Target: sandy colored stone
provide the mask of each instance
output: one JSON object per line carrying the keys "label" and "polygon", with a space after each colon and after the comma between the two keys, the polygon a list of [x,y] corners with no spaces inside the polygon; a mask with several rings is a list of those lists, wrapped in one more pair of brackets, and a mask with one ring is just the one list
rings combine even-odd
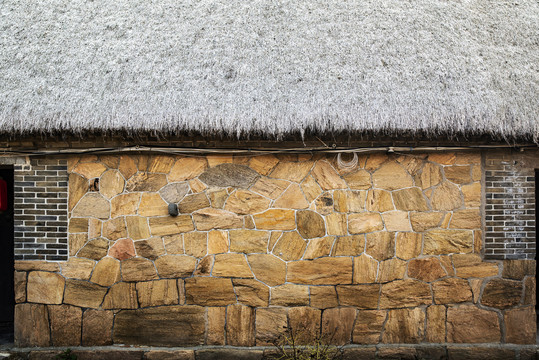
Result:
{"label": "sandy colored stone", "polygon": [[132,239],[119,239],[111,246],[108,252],[108,255],[119,260],[125,260],[134,257],[136,254],[134,245]]}
{"label": "sandy colored stone", "polygon": [[380,336],[387,316],[387,312],[382,310],[359,310],[352,334],[353,343],[360,344],[379,344]]}
{"label": "sandy colored stone", "polygon": [[163,244],[163,240],[159,237],[154,237],[146,240],[136,241],[135,243],[135,247],[137,255],[151,260],[155,260],[158,257],[165,254],[165,249]]}
{"label": "sandy colored stone", "polygon": [[268,251],[272,251],[279,238],[282,236],[283,231],[272,231],[270,237],[268,245]]}
{"label": "sandy colored stone", "polygon": [[303,345],[310,345],[315,343],[320,333],[321,317],[321,310],[310,307],[303,306],[299,307],[288,308],[288,312],[289,326],[290,332],[295,338],[298,344]]}
{"label": "sandy colored stone", "polygon": [[94,192],[90,193],[86,193],[77,204],[73,210],[72,216],[77,217],[93,217],[101,219],[108,219],[110,216],[110,205],[108,201],[101,195],[97,193]]}
{"label": "sandy colored stone", "polygon": [[313,307],[323,309],[330,308],[338,306],[338,300],[336,290],[334,286],[310,286],[310,305]]}
{"label": "sandy colored stone", "polygon": [[253,308],[240,305],[231,305],[227,307],[227,320],[226,324],[227,344],[233,346],[255,346],[255,312]]}
{"label": "sandy colored stone", "polygon": [[230,242],[230,252],[257,253],[263,253],[267,252],[267,247],[269,236],[269,231],[245,230],[232,230],[229,232]]}
{"label": "sandy colored stone", "polygon": [[213,276],[222,277],[254,278],[245,256],[246,255],[240,254],[235,254],[231,253],[229,254],[219,254],[215,255],[215,260],[212,273]]}
{"label": "sandy colored stone", "polygon": [[366,285],[339,285],[335,287],[338,295],[339,303],[342,306],[352,306],[361,309],[375,309],[378,307],[378,303],[380,290],[380,284],[368,284]]}
{"label": "sandy colored stone", "polygon": [[[148,221],[146,217],[134,216],[128,216],[125,218],[128,232],[130,239],[136,240],[145,239],[150,237],[150,230],[148,226]],[[151,219],[154,220],[154,218]],[[153,234],[156,235],[158,234]]]}
{"label": "sandy colored stone", "polygon": [[166,155],[154,155],[148,160],[147,170],[148,172],[157,173],[168,173],[171,169],[172,165],[175,163],[176,159],[175,157]]}
{"label": "sandy colored stone", "polygon": [[378,271],[378,262],[368,255],[363,253],[361,256],[354,258],[354,262],[353,266],[354,270],[353,275],[353,283],[372,283],[376,282]]}
{"label": "sandy colored stone", "polygon": [[459,190],[458,186],[446,181],[444,182],[435,189],[431,198],[431,205],[434,210],[443,210],[447,211],[454,210],[460,208],[463,204],[462,195]]}
{"label": "sandy colored stone", "polygon": [[344,345],[351,342],[352,332],[356,315],[356,309],[352,308],[333,308],[324,310],[322,314],[321,337],[322,342],[337,345]]}
{"label": "sandy colored stone", "polygon": [[396,256],[401,259],[408,260],[416,257],[420,255],[421,251],[422,243],[421,234],[413,233],[398,233],[396,239]]}
{"label": "sandy colored stone", "polygon": [[187,304],[196,304],[204,306],[221,306],[236,303],[236,295],[235,295],[231,279],[207,277],[194,277],[185,279],[185,284],[186,300]]}
{"label": "sandy colored stone", "polygon": [[270,286],[276,286],[284,283],[286,279],[286,263],[271,254],[249,254],[247,257],[252,271],[255,277],[259,280]]}
{"label": "sandy colored stone", "polygon": [[123,310],[118,313],[115,318],[113,339],[115,344],[122,344],[142,346],[194,346],[203,344],[205,335],[205,308],[196,306],[169,306],[161,307],[132,310]]}
{"label": "sandy colored stone", "polygon": [[167,180],[166,175],[162,174],[153,173],[139,172],[129,179],[126,184],[126,191],[131,192],[136,192],[140,191],[145,192],[154,192],[158,191],[167,184]]}
{"label": "sandy colored stone", "polygon": [[164,200],[168,203],[178,203],[186,196],[189,191],[189,187],[188,183],[184,182],[178,182],[176,183],[171,183],[167,185],[160,189],[159,193]]}
{"label": "sandy colored stone", "polygon": [[198,179],[192,179],[188,181],[188,183],[190,188],[193,193],[199,193],[206,190],[209,187]]}
{"label": "sandy colored stone", "polygon": [[408,266],[408,275],[409,277],[427,282],[431,282],[447,276],[445,269],[443,268],[439,259],[435,257],[429,257],[427,258],[413,259],[409,261]]}
{"label": "sandy colored stone", "polygon": [[98,178],[106,171],[106,167],[103,164],[99,163],[80,163],[73,168],[73,172],[77,173],[83,176],[88,179]]}
{"label": "sandy colored stone", "polygon": [[125,215],[135,215],[139,205],[141,197],[141,193],[131,193],[127,194],[121,194],[115,197],[111,201],[111,217],[114,218],[118,216]]}
{"label": "sandy colored stone", "polygon": [[356,256],[360,255],[363,251],[365,243],[365,237],[362,235],[352,235],[350,236],[337,237],[335,243],[333,247],[332,256]]}
{"label": "sandy colored stone", "polygon": [[471,166],[449,166],[444,168],[445,175],[448,180],[454,183],[459,184],[466,184],[471,182]]}
{"label": "sandy colored stone", "polygon": [[[154,263],[160,278],[174,278],[191,276],[196,266],[196,258],[191,256],[179,255],[165,255],[158,258]],[[149,279],[155,278],[154,276]]]}
{"label": "sandy colored stone", "polygon": [[[210,206],[210,202],[205,193],[201,191],[201,193],[194,194],[185,196],[181,201],[178,206],[179,212],[183,214],[189,214],[193,212]],[[166,215],[168,214],[168,210]]]}
{"label": "sandy colored stone", "polygon": [[466,185],[461,185],[461,190],[464,197],[465,207],[478,207],[481,205],[482,193],[481,182],[476,182]]}
{"label": "sandy colored stone", "polygon": [[266,175],[276,166],[279,161],[274,155],[267,155],[253,156],[249,161],[249,167],[256,171],[262,175]]}
{"label": "sandy colored stone", "polygon": [[228,252],[229,247],[229,243],[228,232],[219,230],[213,230],[208,233],[208,254],[215,254]]}
{"label": "sandy colored stone", "polygon": [[293,209],[304,209],[308,207],[309,203],[306,199],[299,185],[294,183],[292,183],[284,192],[274,203],[272,207],[276,208]]}
{"label": "sandy colored stone", "polygon": [[286,284],[271,288],[271,306],[294,306],[309,305],[309,286],[290,284]]}
{"label": "sandy colored stone", "polygon": [[287,309],[278,307],[274,308],[258,308],[256,311],[256,346],[270,346],[274,345],[279,336],[284,333],[288,325],[287,316]]}
{"label": "sandy colored stone", "polygon": [[453,229],[476,229],[481,228],[481,216],[479,210],[468,209],[468,210],[455,211],[453,213],[449,227]]}
{"label": "sandy colored stone", "polygon": [[469,253],[473,251],[473,232],[462,230],[433,230],[425,233],[424,236],[424,244],[423,253],[426,255],[435,255],[455,253]]}
{"label": "sandy colored stone", "polygon": [[348,226],[349,232],[353,234],[366,233],[382,230],[384,227],[382,219],[379,213],[361,213],[359,214],[350,214],[348,217]]}
{"label": "sandy colored stone", "polygon": [[303,256],[303,259],[308,260],[313,259],[324,256],[329,256],[334,242],[336,238],[328,236],[327,237],[317,238],[310,239],[308,243],[307,247]]}
{"label": "sandy colored stone", "polygon": [[200,260],[197,265],[194,274],[194,276],[210,276],[213,268],[214,261],[214,257],[212,256],[206,256]]}
{"label": "sandy colored stone", "polygon": [[65,281],[63,277],[55,273],[40,271],[32,271],[28,274],[27,287],[27,296],[28,302],[47,304],[61,304],[62,302]]}
{"label": "sandy colored stone", "polygon": [[423,168],[419,176],[418,177],[419,181],[419,185],[422,189],[426,189],[439,184],[442,182],[443,178],[441,167],[435,164],[431,163],[426,163]]}
{"label": "sandy colored stone", "polygon": [[494,262],[483,262],[481,258],[478,254],[456,254],[452,255],[452,259],[455,269],[457,276],[464,278],[482,278],[487,277],[494,276],[498,274],[498,264]]}
{"label": "sandy colored stone", "polygon": [[14,274],[14,288],[15,302],[18,303],[26,302],[26,298],[27,276],[27,272],[15,271]]}
{"label": "sandy colored stone", "polygon": [[108,251],[109,243],[106,239],[100,238],[98,239],[90,240],[77,254],[78,258],[79,257],[87,258],[95,260],[99,260],[105,256],[106,256]]}
{"label": "sandy colored stone", "polygon": [[483,240],[481,239],[483,238],[482,234],[482,230],[475,230],[474,233],[474,252],[478,254],[480,254],[481,253],[483,248],[482,243]]}
{"label": "sandy colored stone", "polygon": [[135,283],[129,283],[121,282],[112,286],[106,296],[103,302],[102,308],[106,310],[111,309],[134,309],[138,308],[138,304],[137,297],[136,287]]}
{"label": "sandy colored stone", "polygon": [[[172,235],[194,230],[193,221],[189,215],[180,215],[175,217],[170,216],[162,217],[154,217],[149,219],[149,225],[152,236],[161,236]],[[148,235],[141,238],[146,238],[150,237],[148,233]],[[130,216],[125,219],[131,218]],[[129,222],[128,225],[129,228]]]}
{"label": "sandy colored stone", "polygon": [[56,272],[60,271],[59,263],[55,262],[42,261],[36,260],[15,260],[15,264],[14,269],[20,271],[29,271],[40,270],[45,271]]}
{"label": "sandy colored stone", "polygon": [[506,329],[506,342],[518,344],[536,344],[537,329],[536,324],[536,314],[533,306],[505,311],[504,318]]}
{"label": "sandy colored stone", "polygon": [[210,208],[205,208],[207,209],[200,210],[194,213],[193,216],[198,231],[203,231],[215,229],[228,229],[241,228],[243,225],[243,219],[242,217],[228,211]]}
{"label": "sandy colored stone", "polygon": [[381,214],[387,231],[412,231],[409,218],[408,216],[408,212],[400,211],[392,211]]}
{"label": "sandy colored stone", "polygon": [[[226,314],[226,307],[207,307],[207,320],[206,345],[225,345],[225,336]],[[190,360],[194,360],[194,357]]]}
{"label": "sandy colored stone", "polygon": [[365,209],[365,205],[366,201],[367,193],[366,191],[342,191],[346,196],[346,211],[342,212],[363,212]]}
{"label": "sandy colored stone", "polygon": [[119,281],[121,276],[120,269],[120,261],[110,257],[105,257],[97,263],[91,277],[90,281],[99,285],[104,286],[110,286],[115,283]]}
{"label": "sandy colored stone", "polygon": [[64,304],[69,304],[81,307],[90,308],[99,308],[107,291],[107,288],[84,281],[69,279],[66,282],[64,300]]}
{"label": "sandy colored stone", "polygon": [[412,211],[427,211],[428,209],[427,201],[420,188],[414,187],[405,189],[392,192],[393,201],[397,210]]}
{"label": "sandy colored stone", "polygon": [[121,155],[119,158],[119,162],[118,169],[125,179],[129,179],[132,176],[137,172],[137,167],[135,161],[130,156],[126,155]]}
{"label": "sandy colored stone", "polygon": [[387,321],[384,328],[384,333],[382,337],[382,343],[419,343],[424,340],[425,332],[425,314],[424,309],[416,308],[414,309],[397,309],[389,311]]}
{"label": "sandy colored stone", "polygon": [[94,260],[81,258],[71,257],[68,261],[61,264],[61,273],[64,277],[69,278],[73,278],[83,280],[89,280],[92,272],[96,263]]}
{"label": "sandy colored stone", "polygon": [[80,249],[84,246],[88,239],[88,235],[85,233],[81,233],[79,234],[68,234],[69,248],[69,255],[71,256],[75,256]]}
{"label": "sandy colored stone", "polygon": [[302,236],[303,238],[308,239],[325,236],[326,232],[324,221],[320,215],[315,212],[308,210],[297,211],[297,225],[298,231]]}
{"label": "sandy colored stone", "polygon": [[417,232],[423,232],[423,231],[439,227],[444,214],[440,212],[410,212],[410,219],[413,230]]}
{"label": "sandy colored stone", "polygon": [[404,168],[396,162],[392,161],[384,164],[377,170],[372,174],[372,179],[374,187],[387,190],[392,190],[406,188],[413,186],[413,180]]}
{"label": "sandy colored stone", "polygon": [[469,281],[470,287],[472,291],[473,298],[473,302],[476,303],[479,301],[480,294],[483,281],[482,279],[470,279]]}
{"label": "sandy colored stone", "polygon": [[328,162],[324,161],[318,161],[314,167],[311,173],[313,177],[317,182],[323,190],[342,189],[347,188],[347,184],[339,175],[335,170]]}
{"label": "sandy colored stone", "polygon": [[84,232],[84,233],[88,232],[88,218],[71,218],[69,219],[68,232],[71,233],[79,233]]}
{"label": "sandy colored stone", "polygon": [[316,199],[322,192],[322,191],[320,187],[313,178],[312,176],[308,176],[301,184],[301,188],[306,198],[309,203]]}
{"label": "sandy colored stone", "polygon": [[233,283],[235,292],[239,303],[250,306],[255,307],[265,307],[269,305],[269,287],[256,280],[250,279],[232,279]]}
{"label": "sandy colored stone", "polygon": [[278,241],[273,250],[273,254],[281,258],[286,261],[297,260],[301,259],[305,251],[307,245],[305,241],[296,231],[291,232],[285,232]]}
{"label": "sandy colored stone", "polygon": [[455,153],[447,152],[436,152],[434,153],[430,153],[428,157],[429,161],[443,165],[451,165],[455,164],[456,158],[456,157]]}
{"label": "sandy colored stone", "polygon": [[99,190],[102,195],[104,195],[108,200],[115,196],[123,192],[125,184],[125,181],[119,172],[115,170],[108,170],[101,176],[99,184]]}
{"label": "sandy colored stone", "polygon": [[441,261],[442,265],[449,276],[455,276],[456,274],[452,263],[451,256],[447,255],[444,255],[439,257],[440,261]]}
{"label": "sandy colored stone", "polygon": [[287,281],[291,283],[302,284],[319,285],[352,284],[352,259],[348,257],[344,257],[330,258],[326,257],[313,260],[308,260],[292,262],[288,264],[287,275]]}
{"label": "sandy colored stone", "polygon": [[50,329],[47,305],[24,303],[15,305],[14,314],[14,324],[17,324],[14,328],[14,344],[18,347],[36,347],[34,346],[46,347],[50,346]]}
{"label": "sandy colored stone", "polygon": [[502,274],[503,278],[510,279],[519,280],[523,280],[525,276],[535,276],[536,272],[536,264],[535,260],[503,260],[503,270]]}
{"label": "sandy colored stone", "polygon": [[371,256],[375,259],[380,261],[388,259],[394,256],[395,252],[395,240],[394,242],[395,235],[394,233],[384,232],[379,232],[377,233],[367,234],[366,239],[366,253]]}
{"label": "sandy colored stone", "polygon": [[206,155],[206,158],[208,162],[209,167],[213,167],[222,164],[227,164],[236,163],[234,160],[235,156],[231,154],[214,154],[210,155]]}
{"label": "sandy colored stone", "polygon": [[480,309],[472,305],[460,305],[462,306],[449,307],[447,311],[447,342],[464,343],[498,343],[501,339],[500,325],[496,312]]}
{"label": "sandy colored stone", "polygon": [[287,180],[298,183],[302,181],[307,175],[311,169],[313,165],[313,161],[306,161],[304,162],[280,162],[270,174],[270,177],[278,179],[282,179]]}
{"label": "sandy colored stone", "polygon": [[345,235],[348,233],[347,228],[347,218],[345,214],[333,213],[326,216],[327,231],[328,235]]}
{"label": "sandy colored stone", "polygon": [[394,207],[390,192],[384,190],[376,189],[372,189],[374,190],[369,190],[367,195],[366,202],[366,207],[367,211],[379,212],[383,212],[387,211],[394,210]]}
{"label": "sandy colored stone", "polygon": [[88,184],[88,180],[83,177],[73,173],[69,175],[69,188],[68,207],[71,211],[77,204],[83,196],[87,193],[89,185]]}
{"label": "sandy colored stone", "polygon": [[[334,211],[334,201],[331,193],[327,192],[323,192],[315,201],[315,209],[318,214],[323,215],[323,216],[328,215]],[[311,205],[311,209],[314,210],[312,207]]]}
{"label": "sandy colored stone", "polygon": [[442,305],[432,305],[427,308],[427,322],[426,337],[426,341],[434,343],[444,343],[446,340],[446,307]]}
{"label": "sandy colored stone", "polygon": [[271,199],[277,199],[285,190],[290,184],[288,181],[281,180],[277,179],[273,179],[265,177],[262,177],[252,186],[250,190]]}
{"label": "sandy colored stone", "polygon": [[168,175],[168,182],[176,182],[188,180],[196,177],[202,173],[206,169],[207,165],[206,159],[202,158],[197,158],[194,157],[190,158],[182,158],[178,159],[171,169],[170,173]]}
{"label": "sandy colored stone", "polygon": [[380,262],[379,272],[377,282],[386,282],[403,279],[406,271],[406,262],[400,259],[394,258]]}
{"label": "sandy colored stone", "polygon": [[206,256],[207,252],[207,233],[203,232],[191,232],[183,234],[185,254],[193,256],[199,258]]}
{"label": "sandy colored stone", "polygon": [[161,197],[158,193],[143,193],[142,196],[139,207],[138,212],[139,216],[165,216],[169,215],[168,210],[168,205]]}
{"label": "sandy colored stone", "polygon": [[89,218],[88,221],[88,238],[91,239],[97,238],[102,236],[102,227],[103,221],[98,219],[93,218]]}
{"label": "sandy colored stone", "polygon": [[518,305],[521,301],[523,287],[522,282],[509,280],[497,279],[492,279],[485,285],[481,299],[481,304],[485,306],[498,308],[499,309],[506,309]]}
{"label": "sandy colored stone", "polygon": [[155,268],[154,264],[149,260],[142,258],[137,257],[135,258],[131,258],[121,261],[122,281],[139,281],[150,280],[154,279],[158,277]]}
{"label": "sandy colored stone", "polygon": [[382,284],[382,288],[380,302],[380,308],[416,307],[422,305],[427,305],[432,303],[430,287],[428,284],[415,280],[408,279],[410,280],[400,280],[384,284]]}
{"label": "sandy colored stone", "polygon": [[136,289],[139,303],[141,308],[152,306],[173,305],[178,303],[178,293],[177,282],[173,278],[168,280],[161,280],[142,282],[136,283]]}
{"label": "sandy colored stone", "polygon": [[84,312],[82,319],[82,346],[97,346],[112,345],[112,330],[114,315],[112,311],[107,311],[88,309]]}
{"label": "sandy colored stone", "polygon": [[433,283],[432,286],[434,297],[434,302],[437,304],[452,304],[464,302],[472,302],[472,293],[471,288],[468,281],[462,279],[456,278],[447,278]]}
{"label": "sandy colored stone", "polygon": [[102,231],[102,236],[110,240],[114,241],[123,238],[127,237],[126,223],[124,217],[117,217],[117,218],[103,222]]}
{"label": "sandy colored stone", "polygon": [[248,214],[259,213],[265,210],[269,207],[270,200],[253,192],[240,189],[231,194],[226,203],[225,210],[233,212],[239,214]]}
{"label": "sandy colored stone", "polygon": [[371,177],[369,173],[364,170],[360,170],[344,175],[344,178],[350,189],[361,190],[365,190],[371,188]]}
{"label": "sandy colored stone", "polygon": [[[365,169],[372,172],[373,171],[379,168],[383,164],[389,160],[387,154],[381,153],[371,153],[373,154],[369,154],[366,160],[365,165]],[[362,162],[360,159],[360,163]]]}

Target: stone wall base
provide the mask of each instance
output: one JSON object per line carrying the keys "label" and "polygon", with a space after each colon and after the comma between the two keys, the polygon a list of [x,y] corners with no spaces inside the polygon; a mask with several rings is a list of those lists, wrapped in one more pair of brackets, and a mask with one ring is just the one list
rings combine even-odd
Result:
{"label": "stone wall base", "polygon": [[[524,360],[538,359],[538,345],[509,345],[489,344],[467,345],[444,344],[404,345],[395,345],[359,346],[345,346],[341,348],[341,359],[346,360],[379,359],[391,359],[474,360],[503,360],[507,359]],[[112,346],[110,347],[75,347],[70,349],[72,354],[76,356],[78,360],[100,359],[107,360],[224,360],[261,360],[280,359],[276,349],[272,347],[255,347],[249,348],[227,347],[202,347],[188,348],[128,347]],[[65,352],[68,348],[15,348],[0,352],[0,359],[5,358],[21,360],[57,360],[56,356]]]}

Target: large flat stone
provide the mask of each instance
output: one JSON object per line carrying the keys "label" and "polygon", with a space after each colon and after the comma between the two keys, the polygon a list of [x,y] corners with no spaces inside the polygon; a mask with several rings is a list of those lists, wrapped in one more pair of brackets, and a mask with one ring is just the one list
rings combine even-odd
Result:
{"label": "large flat stone", "polygon": [[492,279],[485,285],[480,303],[486,306],[493,307],[500,309],[506,309],[518,305],[521,300],[523,287],[522,282],[509,280],[497,279]]}
{"label": "large flat stone", "polygon": [[112,345],[112,331],[114,315],[113,311],[108,311],[89,309],[83,313],[82,338],[82,346],[95,346]]}
{"label": "large flat stone", "polygon": [[158,277],[156,271],[154,264],[149,260],[142,258],[132,258],[122,261],[121,266],[122,277],[123,281],[141,281],[150,280],[154,279]]}
{"label": "large flat stone", "polygon": [[297,227],[298,231],[302,236],[303,238],[308,239],[320,237],[325,236],[326,232],[324,221],[322,217],[314,211],[307,210],[297,211]]}
{"label": "large flat stone", "polygon": [[64,299],[64,303],[87,308],[99,308],[107,291],[107,288],[84,281],[76,280],[67,280],[66,285]]}
{"label": "large flat stone", "polygon": [[292,230],[296,228],[296,224],[295,211],[291,210],[281,209],[271,209],[259,214],[253,216],[254,221],[257,229],[264,230]]}
{"label": "large flat stone", "polygon": [[380,300],[380,308],[390,308],[411,307],[415,307],[423,305],[427,305],[432,303],[431,291],[428,284],[415,280],[399,280],[382,285],[381,297]]}
{"label": "large flat stone", "polygon": [[323,190],[340,189],[347,188],[347,184],[339,175],[328,162],[324,161],[318,161],[314,167],[311,173],[313,177],[318,183]]}
{"label": "large flat stone", "polygon": [[82,315],[82,310],[77,307],[66,305],[51,305],[48,307],[51,330],[51,342],[52,346],[81,346],[81,341]]}
{"label": "large flat stone", "polygon": [[138,308],[137,294],[136,289],[135,283],[120,282],[112,286],[109,290],[102,304],[102,308],[106,310],[111,309],[134,309]]}
{"label": "large flat stone", "polygon": [[536,344],[537,329],[536,322],[536,314],[533,306],[505,311],[504,318],[506,329],[506,342],[520,344]]}
{"label": "large flat stone", "polygon": [[336,345],[344,345],[351,342],[353,326],[356,316],[356,309],[352,308],[333,308],[324,310],[322,314],[321,335],[322,342],[324,343]]}
{"label": "large flat stone", "polygon": [[217,209],[210,208],[206,208],[193,213],[193,217],[198,231],[205,231],[215,229],[230,229],[239,228],[243,227],[243,218],[240,216],[228,211]]}
{"label": "large flat stone", "polygon": [[[172,235],[194,230],[193,221],[189,215],[180,215],[175,217],[170,216],[162,217],[156,217],[150,218],[149,223],[151,234],[154,236],[161,236]],[[148,235],[143,238],[149,237]]]}
{"label": "large flat stone", "polygon": [[167,185],[160,189],[159,193],[164,200],[168,203],[178,203],[186,196],[189,191],[189,187],[188,183],[184,182],[177,182],[175,183],[171,183]]}
{"label": "large flat stone", "polygon": [[425,255],[435,255],[455,253],[469,253],[473,251],[473,232],[465,230],[433,230],[425,233],[424,236],[424,249],[423,251]]}
{"label": "large flat stone", "polygon": [[395,253],[395,234],[390,232],[376,232],[378,233],[367,234],[366,239],[366,254],[370,255],[375,259],[381,261],[386,260],[393,257]]}
{"label": "large flat stone", "polygon": [[167,184],[167,179],[165,174],[149,173],[143,172],[139,172],[129,179],[126,184],[126,190],[129,192],[154,192],[158,191]]}
{"label": "large flat stone", "polygon": [[383,230],[384,226],[382,219],[379,213],[361,213],[357,214],[355,213],[348,216],[348,229],[351,234],[370,233],[376,231]]}
{"label": "large flat stone", "polygon": [[271,254],[251,254],[247,256],[252,272],[257,279],[271,286],[275,286],[283,284],[286,280],[286,263]]}
{"label": "large flat stone", "polygon": [[366,285],[340,285],[336,286],[340,306],[353,306],[362,309],[375,309],[378,307],[378,303],[380,290],[380,284],[368,284]]}
{"label": "large flat stone", "polygon": [[39,271],[33,271],[29,273],[27,283],[27,298],[29,302],[48,304],[61,304],[63,297],[65,281],[63,277],[55,273]]}
{"label": "large flat stone", "polygon": [[254,307],[267,307],[269,304],[269,290],[268,286],[256,280],[252,279],[233,279],[233,283],[236,295],[237,295],[238,303]]}
{"label": "large flat stone", "polygon": [[158,273],[161,278],[170,278],[187,277],[192,275],[195,269],[196,264],[196,260],[193,256],[177,255],[165,255],[158,258],[154,263]]}
{"label": "large flat stone", "polygon": [[225,187],[236,187],[246,189],[256,182],[260,176],[257,172],[245,165],[229,164],[221,164],[208,169],[199,176],[199,179],[206,184],[210,186]]}
{"label": "large flat stone", "polygon": [[388,313],[388,318],[384,328],[384,333],[382,337],[382,342],[387,343],[419,343],[423,341],[425,334],[425,313],[423,309],[419,308],[412,309],[400,309],[390,310]]}
{"label": "large flat stone", "polygon": [[291,232],[286,232],[282,235],[273,249],[273,254],[281,258],[286,261],[297,260],[301,259],[305,251],[307,244],[303,238],[295,231]]}
{"label": "large flat stone", "polygon": [[92,191],[91,193],[86,193],[77,204],[73,210],[72,216],[77,217],[93,217],[101,219],[108,219],[110,216],[110,204],[108,200],[101,195]]}
{"label": "large flat stone", "polygon": [[226,202],[225,210],[244,215],[249,214],[259,213],[269,208],[270,200],[262,196],[250,191],[242,190],[238,190],[231,194]]}
{"label": "large flat stone", "polygon": [[230,244],[230,251],[235,252],[242,252],[247,254],[252,253],[266,253],[267,251],[269,236],[269,231],[247,230],[229,230]]}
{"label": "large flat stone", "polygon": [[321,324],[321,310],[305,306],[288,308],[289,328],[288,335],[293,335],[298,343],[296,344],[305,345],[309,345],[314,344],[319,337]]}
{"label": "large flat stone", "polygon": [[307,286],[291,284],[285,284],[280,286],[271,288],[271,306],[294,306],[309,305],[309,289]]}
{"label": "large flat stone", "polygon": [[364,344],[376,344],[379,342],[381,333],[387,316],[387,312],[382,310],[359,310],[352,334],[353,343]]}
{"label": "large flat stone", "polygon": [[434,282],[432,286],[434,295],[434,300],[436,304],[454,304],[464,302],[472,302],[472,293],[471,288],[467,280],[455,278],[449,278],[438,281]]}
{"label": "large flat stone", "polygon": [[20,347],[46,347],[50,345],[49,317],[46,305],[25,303],[15,305],[14,316],[14,338],[15,346]]}
{"label": "large flat stone", "polygon": [[408,275],[409,277],[427,282],[431,282],[444,277],[448,275],[442,266],[438,258],[434,257],[430,257],[428,258],[414,259],[409,261],[408,266]]}
{"label": "large flat stone", "polygon": [[186,300],[188,304],[196,304],[206,306],[221,306],[236,303],[236,297],[231,280],[223,278],[195,277],[186,279],[185,282]]}
{"label": "large flat stone", "polygon": [[212,275],[218,277],[226,277],[249,278],[253,278],[253,275],[249,266],[245,254],[238,254],[230,253],[228,254],[219,254],[215,255],[215,260],[213,268]]}
{"label": "large flat stone", "polygon": [[241,305],[231,305],[227,307],[227,321],[226,325],[227,339],[227,344],[234,346],[255,346],[255,313],[254,308]]}
{"label": "large flat stone", "polygon": [[116,316],[113,337],[115,343],[130,345],[165,346],[190,346],[201,345],[204,343],[205,323],[205,308],[196,306],[169,306],[136,310],[122,310]]}
{"label": "large flat stone", "polygon": [[313,260],[298,261],[289,263],[288,266],[287,281],[293,283],[300,284],[321,285],[352,284],[352,259],[348,257],[338,257],[336,258],[321,258]]}
{"label": "large flat stone", "polygon": [[274,308],[258,308],[256,311],[256,346],[269,346],[274,345],[277,340],[285,331],[288,324],[287,317],[287,308],[276,307]]}
{"label": "large flat stone", "polygon": [[447,341],[458,343],[495,343],[500,342],[501,338],[500,324],[496,312],[480,309],[472,305],[460,305],[462,306],[449,307],[447,311]]}

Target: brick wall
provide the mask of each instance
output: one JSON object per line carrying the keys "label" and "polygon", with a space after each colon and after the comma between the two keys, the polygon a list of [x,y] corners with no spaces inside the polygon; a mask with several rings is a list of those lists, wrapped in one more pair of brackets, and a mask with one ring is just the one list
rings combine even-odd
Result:
{"label": "brick wall", "polygon": [[538,166],[537,161],[537,153],[522,153],[505,150],[497,152],[490,151],[486,154],[485,161],[485,259],[534,259],[536,250],[535,215],[535,170]]}
{"label": "brick wall", "polygon": [[49,260],[56,261],[67,260],[68,254],[67,225],[67,160],[58,159],[36,158],[31,161],[29,165],[14,165],[14,190],[15,200],[14,223],[15,227],[14,231],[15,255],[15,260]]}

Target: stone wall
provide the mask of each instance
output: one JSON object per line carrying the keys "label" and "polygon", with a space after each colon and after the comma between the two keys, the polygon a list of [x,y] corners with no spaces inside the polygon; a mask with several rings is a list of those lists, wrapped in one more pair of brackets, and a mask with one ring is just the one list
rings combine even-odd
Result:
{"label": "stone wall", "polygon": [[[356,169],[340,169],[333,155],[196,156],[138,155],[73,157],[68,160],[69,186],[69,262],[17,261],[16,266],[16,342],[18,346],[62,346],[124,344],[163,346],[219,345],[246,346],[268,346],[288,325],[305,343],[317,336],[333,344],[450,343],[535,343],[535,262],[527,260],[482,261],[482,241],[482,169],[480,153],[433,153],[405,155],[372,154],[360,157]],[[178,204],[179,216],[169,216],[168,204]]]}

